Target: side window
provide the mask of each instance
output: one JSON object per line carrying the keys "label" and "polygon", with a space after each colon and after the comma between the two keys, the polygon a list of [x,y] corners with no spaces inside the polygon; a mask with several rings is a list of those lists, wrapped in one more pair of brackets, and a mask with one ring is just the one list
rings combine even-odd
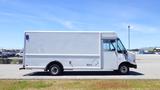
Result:
{"label": "side window", "polygon": [[115,47],[116,44],[114,43],[116,43],[115,40],[103,40],[103,50],[106,51],[115,51],[116,50]]}

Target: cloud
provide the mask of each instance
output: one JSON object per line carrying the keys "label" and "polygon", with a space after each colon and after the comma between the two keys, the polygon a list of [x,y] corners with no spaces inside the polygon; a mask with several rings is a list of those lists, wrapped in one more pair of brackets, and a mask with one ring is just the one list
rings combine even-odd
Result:
{"label": "cloud", "polygon": [[7,12],[0,12],[0,15],[12,16],[15,15],[15,14]]}
{"label": "cloud", "polygon": [[131,29],[135,30],[136,31],[148,33],[154,33],[158,31],[158,28],[157,27],[147,26],[149,25],[145,26],[147,25],[134,24],[133,25]]}
{"label": "cloud", "polygon": [[[11,17],[19,18],[19,20],[26,20],[32,23],[36,23],[34,24],[41,23],[42,24],[48,22],[46,23],[50,22],[48,23],[54,23],[52,24],[57,23],[61,25],[65,28],[70,29],[75,29],[75,26],[72,21],[66,20],[64,20],[55,16],[51,15],[44,15],[46,14],[40,15],[33,15],[20,13],[6,12],[0,12],[0,15]],[[6,22],[6,19],[5,20]]]}
{"label": "cloud", "polygon": [[73,23],[69,21],[63,21],[62,23],[66,28],[73,29],[74,27]]}
{"label": "cloud", "polygon": [[1,3],[5,3],[9,1],[10,0],[0,0]]}
{"label": "cloud", "polygon": [[74,26],[73,21],[65,20],[52,15],[47,16],[43,15],[46,17],[42,19],[45,21],[53,23],[51,22],[56,23],[58,23],[64,27],[68,29],[75,29],[75,24]]}
{"label": "cloud", "polygon": [[146,25],[142,24],[126,23],[124,23],[120,26],[123,26],[121,27],[126,29],[128,25],[130,25],[130,29],[133,31],[139,32],[142,33],[157,33],[159,29],[159,27]]}

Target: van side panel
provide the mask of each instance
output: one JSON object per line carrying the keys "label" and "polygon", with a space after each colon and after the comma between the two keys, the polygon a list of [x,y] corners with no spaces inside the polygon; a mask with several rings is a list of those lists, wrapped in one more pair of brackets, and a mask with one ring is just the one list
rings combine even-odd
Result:
{"label": "van side panel", "polygon": [[64,67],[64,69],[84,69],[82,68],[86,69],[89,68],[87,69],[92,68],[98,68],[100,67],[99,60],[99,56],[63,56],[49,55],[51,56],[45,55],[27,55],[26,58],[26,66],[27,64],[26,69],[27,67],[30,68],[40,68],[44,69],[49,62],[56,61],[60,62]]}
{"label": "van side panel", "polygon": [[40,68],[44,69],[49,62],[56,60],[62,63],[64,69],[85,68],[100,68],[101,66],[100,62],[101,50],[100,51],[101,46],[100,39],[101,41],[100,34],[97,32],[87,32],[89,33],[83,32],[26,32],[25,36],[27,36],[27,40],[25,40],[25,63],[25,67],[28,68]]}

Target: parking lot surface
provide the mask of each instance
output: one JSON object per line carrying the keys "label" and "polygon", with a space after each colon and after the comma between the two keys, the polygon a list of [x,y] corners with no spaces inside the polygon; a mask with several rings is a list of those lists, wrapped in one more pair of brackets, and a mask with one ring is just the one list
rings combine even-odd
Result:
{"label": "parking lot surface", "polygon": [[0,64],[0,79],[160,79],[160,55],[137,55],[137,64],[138,68],[136,69],[131,69],[131,71],[129,75],[117,75],[117,73],[113,72],[64,72],[64,75],[60,76],[52,76],[47,72],[43,72],[43,70],[35,70],[37,69],[31,70],[19,70],[20,67],[22,67],[22,65],[10,64]]}

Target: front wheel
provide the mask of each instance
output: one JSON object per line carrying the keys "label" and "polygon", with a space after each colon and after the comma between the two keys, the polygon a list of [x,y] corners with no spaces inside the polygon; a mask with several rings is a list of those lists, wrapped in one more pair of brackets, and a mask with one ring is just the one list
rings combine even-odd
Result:
{"label": "front wheel", "polygon": [[55,64],[54,64],[50,66],[49,70],[50,74],[54,76],[62,74],[63,70],[62,69],[59,65]]}
{"label": "front wheel", "polygon": [[123,64],[121,65],[120,65],[118,70],[120,74],[125,75],[129,73],[129,67],[127,65]]}

